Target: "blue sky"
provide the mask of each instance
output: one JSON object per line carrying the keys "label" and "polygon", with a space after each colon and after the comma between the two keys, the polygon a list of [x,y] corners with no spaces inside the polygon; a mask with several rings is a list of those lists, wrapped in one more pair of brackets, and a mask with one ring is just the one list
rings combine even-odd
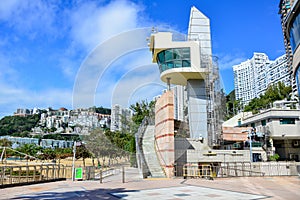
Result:
{"label": "blue sky", "polygon": [[[283,39],[278,12],[278,6],[279,0],[253,0],[249,1],[225,0],[183,0],[145,1],[131,0],[99,1],[87,0],[68,1],[50,0],[5,0],[0,2],[0,117],[12,114],[18,108],[44,108],[51,107],[55,108],[64,107],[73,109],[78,84],[83,89],[91,84],[96,85],[89,90],[94,92],[86,106],[94,105],[108,107],[113,103],[127,104],[157,95],[165,86],[159,79],[158,68],[151,61],[151,56],[147,48],[128,53],[112,60],[109,65],[99,67],[97,76],[92,76],[94,68],[89,68],[89,76],[84,79],[80,79],[80,75],[84,72],[84,67],[94,61],[101,63],[101,55],[93,53],[102,49],[106,53],[120,47],[122,42],[127,43],[128,39],[120,42],[111,48],[104,48],[105,43],[125,32],[144,27],[162,27],[178,31],[185,34],[187,32],[190,9],[193,5],[210,18],[213,54],[219,57],[219,66],[225,89],[228,94],[233,88],[233,77],[232,66],[252,57],[253,52],[265,52],[272,60],[284,54]],[[135,38],[130,39],[136,42]]]}

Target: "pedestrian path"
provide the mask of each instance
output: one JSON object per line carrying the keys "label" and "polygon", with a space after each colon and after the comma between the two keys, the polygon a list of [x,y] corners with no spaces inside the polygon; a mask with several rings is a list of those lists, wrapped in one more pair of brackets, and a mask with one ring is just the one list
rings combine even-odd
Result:
{"label": "pedestrian path", "polygon": [[123,192],[116,193],[112,193],[112,195],[125,200],[136,200],[134,199],[141,200],[139,199],[147,200],[151,200],[155,199],[160,200],[166,199],[171,200],[173,199],[180,200],[190,199],[189,200],[199,199],[203,200],[208,199],[215,199],[219,200],[224,199],[224,200],[233,199],[241,199],[245,200],[256,199],[262,199],[268,197],[261,195],[250,194],[238,192],[228,191],[221,190],[202,187],[192,186],[184,186],[182,187],[175,187],[167,188],[153,189],[137,191]]}
{"label": "pedestrian path", "polygon": [[179,178],[171,179],[140,179],[137,169],[133,168],[125,168],[125,179],[123,183],[122,173],[116,173],[103,179],[103,184],[99,180],[91,181],[72,181],[70,180],[15,187],[0,189],[0,199],[6,200],[10,199],[15,200],[57,200],[68,199],[72,200],[95,199],[124,200],[138,199],[171,200],[217,199],[215,200],[239,199],[248,200],[252,199],[285,200],[291,200],[300,199],[300,178],[296,177],[251,177],[225,178],[212,180],[198,179],[183,179]]}

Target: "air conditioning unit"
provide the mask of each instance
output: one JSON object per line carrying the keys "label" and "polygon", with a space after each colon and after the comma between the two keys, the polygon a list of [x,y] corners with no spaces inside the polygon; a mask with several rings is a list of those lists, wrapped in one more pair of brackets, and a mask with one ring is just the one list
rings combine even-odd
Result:
{"label": "air conditioning unit", "polygon": [[299,145],[299,141],[297,140],[295,141],[293,141],[293,145],[294,147],[298,147]]}

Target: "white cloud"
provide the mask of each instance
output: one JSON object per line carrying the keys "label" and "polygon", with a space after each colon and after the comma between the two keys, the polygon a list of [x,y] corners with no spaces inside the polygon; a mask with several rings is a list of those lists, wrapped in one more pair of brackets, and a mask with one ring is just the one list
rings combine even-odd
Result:
{"label": "white cloud", "polygon": [[49,1],[42,1],[20,0],[10,0],[8,1],[1,1],[0,6],[0,20],[4,21],[12,28],[18,31],[19,34],[28,36],[30,39],[34,39],[37,35],[42,34],[56,35],[56,34],[61,32],[58,32],[55,26],[57,8],[53,2]]}
{"label": "white cloud", "polygon": [[221,70],[225,70],[232,69],[233,66],[239,64],[244,61],[247,60],[243,55],[235,54],[236,55],[229,54],[223,55],[225,54],[221,54],[216,56],[218,56],[218,62],[220,71]]}
{"label": "white cloud", "polygon": [[[9,27],[18,33],[26,36],[30,39],[36,38],[43,34],[48,34],[53,41],[58,36],[62,35],[65,40],[67,48],[64,46],[56,52],[50,53],[49,56],[55,58],[59,64],[59,68],[64,75],[70,79],[74,78],[77,70],[78,72],[77,78],[82,76],[79,82],[75,79],[74,92],[76,89],[76,83],[80,83],[82,88],[80,96],[89,98],[92,94],[94,102],[84,105],[89,106],[96,102],[99,105],[110,105],[113,98],[118,92],[117,99],[128,98],[130,102],[139,97],[146,97],[149,99],[151,95],[156,95],[157,91],[161,90],[159,83],[159,75],[150,70],[143,75],[140,74],[134,69],[151,64],[151,55],[148,50],[146,38],[150,35],[149,29],[138,31],[140,33],[127,36],[126,31],[136,30],[140,25],[151,24],[143,16],[143,7],[128,0],[117,0],[106,3],[99,3],[99,1],[82,1],[72,2],[70,6],[60,10],[58,1],[48,1],[12,0],[0,2],[0,22],[5,20]],[[25,85],[18,85],[17,78],[21,78],[22,74],[15,70],[6,56],[0,54],[0,117],[2,112],[11,113],[18,107],[53,107],[68,106],[72,107],[72,100],[74,93],[71,88],[67,89],[63,88],[45,88],[42,90],[37,90],[30,88]],[[119,59],[119,57],[139,49],[144,48],[147,54],[139,53],[134,56],[130,56]],[[80,58],[93,49],[94,49],[83,62],[83,66],[78,70],[80,64]],[[2,51],[5,47],[5,43],[0,43]],[[81,74],[86,66],[88,70]],[[124,77],[118,82],[118,77]],[[19,35],[14,36],[17,41]],[[157,66],[152,69],[158,71]],[[101,48],[96,47],[100,44]],[[154,88],[150,86],[154,84]],[[53,68],[58,67],[48,66]]]}
{"label": "white cloud", "polygon": [[9,0],[7,1],[1,1],[0,4],[0,20],[7,20],[13,13],[15,9],[21,2],[20,0]]}
{"label": "white cloud", "polygon": [[124,31],[132,29],[137,27],[138,21],[138,16],[141,8],[132,2],[125,0],[115,0],[104,6],[100,6],[95,3],[97,2],[88,2],[81,5],[71,12],[71,35],[75,41],[82,45],[87,49],[90,50],[100,43],[109,38]]}
{"label": "white cloud", "polygon": [[32,108],[36,107],[43,108],[52,107],[56,108],[61,107],[66,107],[71,108],[72,96],[72,91],[67,89],[46,89],[42,91],[26,90],[28,89],[13,87],[5,83],[0,82],[0,89],[1,87],[0,94],[0,118],[4,115],[12,115],[14,111],[18,108]]}

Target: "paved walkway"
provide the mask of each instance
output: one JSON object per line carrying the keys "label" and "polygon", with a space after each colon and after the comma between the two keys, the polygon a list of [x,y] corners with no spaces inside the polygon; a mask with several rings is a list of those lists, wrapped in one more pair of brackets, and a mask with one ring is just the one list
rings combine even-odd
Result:
{"label": "paved walkway", "polygon": [[300,179],[297,177],[255,177],[233,178],[222,178],[213,180],[197,179],[151,179],[143,180],[139,179],[136,169],[126,168],[126,176],[125,183],[122,183],[122,179],[121,173],[104,179],[102,184],[98,181],[64,181],[24,186],[2,189],[0,189],[0,199],[73,199],[77,200],[90,199],[150,199],[162,200],[166,199],[171,200],[215,199],[217,200],[224,199],[266,199],[291,200],[300,199]]}

